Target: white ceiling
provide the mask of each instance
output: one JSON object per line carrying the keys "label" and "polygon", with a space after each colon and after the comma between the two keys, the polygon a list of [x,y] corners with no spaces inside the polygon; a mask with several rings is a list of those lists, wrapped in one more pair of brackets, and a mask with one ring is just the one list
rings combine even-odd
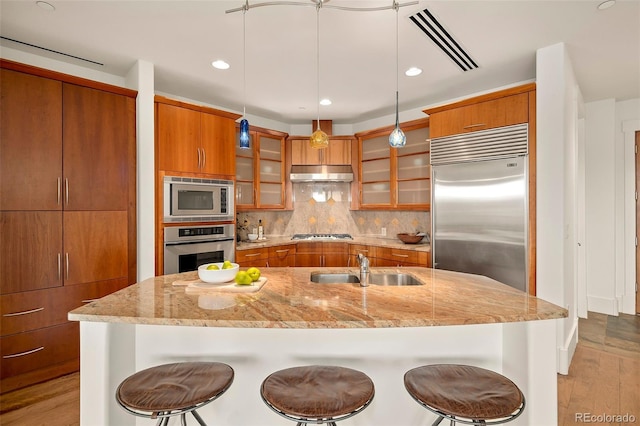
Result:
{"label": "white ceiling", "polygon": [[[620,0],[610,9],[599,11],[596,6],[603,0],[553,1],[452,1],[420,1],[417,5],[399,8],[399,83],[400,111],[421,108],[459,97],[535,79],[535,50],[561,42],[566,43],[585,102],[611,98],[622,100],[640,97],[640,0]],[[241,113],[244,101],[243,78],[243,12],[225,14],[225,10],[241,7],[245,1],[73,1],[47,0],[56,10],[47,12],[31,0],[0,0],[0,32],[1,36],[104,64],[97,65],[2,39],[1,45],[124,76],[139,58],[154,64],[156,92],[179,96]],[[320,11],[320,96],[332,99],[333,105],[320,107],[320,118],[344,124],[385,116],[394,112],[396,82],[395,11],[349,12],[322,7]],[[310,0],[295,0],[311,7],[277,6],[251,8],[246,14],[246,113],[289,123],[307,123],[317,116],[316,41],[316,10]],[[479,69],[463,72],[407,18],[427,7],[478,63]],[[327,5],[359,7],[390,6],[393,0],[331,0]],[[222,58],[232,65],[226,72],[211,68],[210,62]],[[419,77],[408,78],[402,72],[412,65],[425,70]],[[264,1],[250,0],[250,5]]]}

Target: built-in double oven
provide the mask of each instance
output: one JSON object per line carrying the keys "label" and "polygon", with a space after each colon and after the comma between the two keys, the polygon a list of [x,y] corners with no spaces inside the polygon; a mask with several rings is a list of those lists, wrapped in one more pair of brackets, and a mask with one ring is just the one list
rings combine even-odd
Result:
{"label": "built-in double oven", "polygon": [[[229,180],[219,180],[183,177],[165,176],[163,189],[164,229],[164,274],[168,274],[192,271],[204,263],[222,262],[226,260],[235,261],[235,225],[229,222],[234,220],[234,182]],[[178,223],[184,224],[184,226],[172,226]],[[196,221],[198,225],[190,225]]]}

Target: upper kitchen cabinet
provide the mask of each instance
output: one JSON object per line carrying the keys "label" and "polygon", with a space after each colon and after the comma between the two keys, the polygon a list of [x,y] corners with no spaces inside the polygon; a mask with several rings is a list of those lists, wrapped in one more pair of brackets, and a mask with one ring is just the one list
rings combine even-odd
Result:
{"label": "upper kitchen cabinet", "polygon": [[0,139],[0,210],[62,210],[62,204],[62,82],[2,68],[0,72],[1,122],[2,135]]}
{"label": "upper kitchen cabinet", "polygon": [[234,147],[235,139],[235,121],[239,115],[156,96],[156,137],[157,169],[168,174],[174,173],[215,175],[220,177],[231,178],[235,175]]}
{"label": "upper kitchen cabinet", "polygon": [[[241,149],[238,142],[235,147],[236,179],[236,211],[244,211],[262,209],[285,209],[285,139],[288,134],[271,130],[252,127],[250,131],[250,149]],[[235,138],[239,140],[238,133]]]}
{"label": "upper kitchen cabinet", "polygon": [[352,165],[352,138],[342,136],[335,138],[330,136],[328,148],[322,149],[317,149],[310,147],[309,138],[290,138],[291,146],[291,155],[292,165]]}
{"label": "upper kitchen cabinet", "polygon": [[528,84],[468,99],[462,101],[426,110],[424,112],[429,114],[430,124],[430,137],[435,138],[524,123],[530,122],[530,93],[535,90],[535,84]]}
{"label": "upper kitchen cabinet", "polygon": [[408,140],[404,148],[393,148],[389,146],[388,137],[392,127],[357,134],[360,160],[358,175],[358,193],[353,206],[357,209],[386,210],[390,209],[411,210],[430,210],[430,188],[429,123],[428,119],[422,119],[400,125]]}

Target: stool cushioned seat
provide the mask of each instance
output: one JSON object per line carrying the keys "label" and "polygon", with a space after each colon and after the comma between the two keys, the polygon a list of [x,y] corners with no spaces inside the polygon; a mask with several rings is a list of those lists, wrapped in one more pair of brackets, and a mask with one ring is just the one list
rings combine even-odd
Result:
{"label": "stool cushioned seat", "polygon": [[337,418],[353,412],[368,404],[374,396],[374,385],[370,378],[364,373],[348,368],[333,366],[321,366],[316,365],[290,368],[278,371],[268,376],[262,383],[261,392],[264,400],[283,413],[309,419],[315,418],[320,419]]}
{"label": "stool cushioned seat", "polygon": [[226,364],[213,362],[180,362],[182,363],[167,364],[149,368],[136,373],[124,380],[117,389],[116,395],[120,402],[130,408],[142,411],[154,412],[166,412],[176,410],[182,410],[202,403],[214,398],[228,389],[233,382],[234,372],[232,368]]}
{"label": "stool cushioned seat", "polygon": [[443,413],[458,417],[487,420],[508,417],[522,406],[524,397],[518,387],[509,379],[493,371],[466,365],[443,364],[418,367],[408,371],[404,377],[405,388],[418,401]]}

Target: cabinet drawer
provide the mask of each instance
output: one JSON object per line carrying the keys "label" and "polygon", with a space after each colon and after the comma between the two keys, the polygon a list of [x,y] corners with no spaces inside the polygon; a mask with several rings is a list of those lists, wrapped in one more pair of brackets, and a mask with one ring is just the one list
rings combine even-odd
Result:
{"label": "cabinet drawer", "polygon": [[54,325],[66,323],[68,312],[93,300],[102,297],[126,286],[126,279],[122,279],[69,286],[64,286],[48,289],[0,295],[0,305],[2,314],[0,321],[2,336],[33,330]]}
{"label": "cabinet drawer", "polygon": [[2,359],[1,364],[1,379],[12,377],[55,364],[79,358],[79,322],[70,322],[63,324],[23,333],[16,334],[0,338]]}
{"label": "cabinet drawer", "polygon": [[269,266],[274,267],[278,267],[295,266],[296,246],[295,244],[289,244],[291,245],[286,245],[271,247],[270,246],[268,250],[269,254]]}
{"label": "cabinet drawer", "polygon": [[236,251],[236,262],[242,266],[265,266],[269,256],[268,248],[256,248],[246,250]]}
{"label": "cabinet drawer", "polygon": [[396,261],[400,264],[412,263],[417,264],[418,262],[418,254],[416,251],[399,249],[384,247],[376,247],[376,259],[382,259]]}

